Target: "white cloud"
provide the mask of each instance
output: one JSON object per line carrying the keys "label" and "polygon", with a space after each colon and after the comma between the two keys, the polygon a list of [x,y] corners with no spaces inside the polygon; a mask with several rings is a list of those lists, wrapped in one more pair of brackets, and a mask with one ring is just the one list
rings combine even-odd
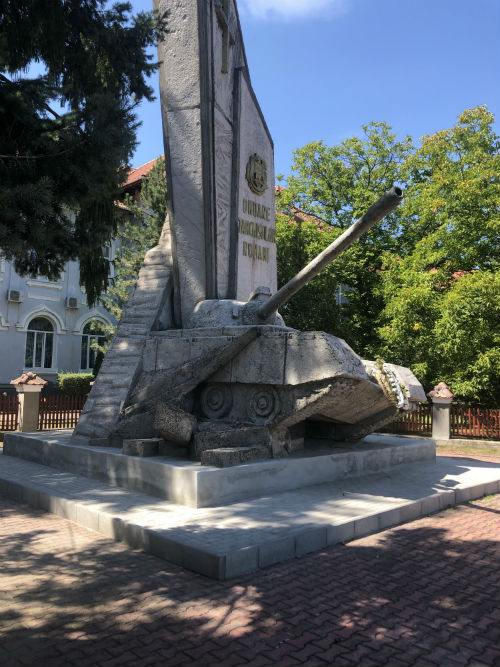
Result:
{"label": "white cloud", "polygon": [[258,19],[270,20],[274,19],[283,20],[291,20],[302,19],[308,17],[323,18],[346,12],[346,0],[240,0],[238,4],[242,13],[253,18]]}

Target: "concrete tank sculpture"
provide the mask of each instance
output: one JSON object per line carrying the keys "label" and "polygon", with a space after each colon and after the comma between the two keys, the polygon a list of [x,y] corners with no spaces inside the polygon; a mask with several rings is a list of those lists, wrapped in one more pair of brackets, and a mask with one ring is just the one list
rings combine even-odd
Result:
{"label": "concrete tank sculpture", "polygon": [[402,191],[393,187],[358,221],[284,287],[277,291],[273,150],[273,144],[250,82],[235,0],[179,0],[169,8],[169,31],[159,49],[161,94],[169,201],[169,212],[158,247],[148,251],[136,285],[75,432],[95,444],[120,444],[124,439],[160,437],[204,464],[225,466],[273,456],[285,456],[303,446],[305,437],[321,437],[331,441],[361,438],[426,398],[421,385],[407,368],[361,360],[343,340],[322,332],[303,333],[287,327],[277,309],[356,239],[400,203]]}

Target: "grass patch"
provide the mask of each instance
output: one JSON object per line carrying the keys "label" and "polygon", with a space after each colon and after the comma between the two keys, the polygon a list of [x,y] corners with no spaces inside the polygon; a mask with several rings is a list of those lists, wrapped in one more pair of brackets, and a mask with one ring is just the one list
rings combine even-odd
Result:
{"label": "grass patch", "polygon": [[455,445],[451,444],[442,444],[436,445],[436,454],[443,454],[450,453],[467,457],[468,455],[481,456],[500,456],[500,443],[497,445],[475,444],[471,443],[466,445]]}

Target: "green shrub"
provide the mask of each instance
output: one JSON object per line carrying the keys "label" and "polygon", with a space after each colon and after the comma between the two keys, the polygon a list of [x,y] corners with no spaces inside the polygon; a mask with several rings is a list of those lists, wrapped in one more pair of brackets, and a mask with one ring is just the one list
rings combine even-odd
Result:
{"label": "green shrub", "polygon": [[58,386],[62,393],[66,395],[87,395],[91,389],[90,382],[94,382],[95,376],[91,373],[85,373],[67,372],[58,374]]}

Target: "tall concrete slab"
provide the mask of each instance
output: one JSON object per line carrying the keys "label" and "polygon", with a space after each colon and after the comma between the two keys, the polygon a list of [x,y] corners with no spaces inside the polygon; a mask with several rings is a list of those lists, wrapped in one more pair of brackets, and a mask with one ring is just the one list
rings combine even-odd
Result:
{"label": "tall concrete slab", "polygon": [[168,11],[168,32],[158,48],[161,63],[160,85],[173,250],[174,308],[175,326],[184,327],[197,303],[207,299],[246,299],[256,287],[266,286],[276,292],[276,249],[275,240],[273,143],[251,85],[236,4],[233,0],[178,0],[173,3],[167,0],[156,0],[159,12]]}

